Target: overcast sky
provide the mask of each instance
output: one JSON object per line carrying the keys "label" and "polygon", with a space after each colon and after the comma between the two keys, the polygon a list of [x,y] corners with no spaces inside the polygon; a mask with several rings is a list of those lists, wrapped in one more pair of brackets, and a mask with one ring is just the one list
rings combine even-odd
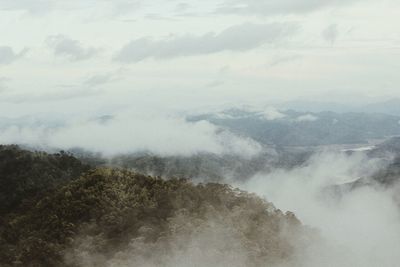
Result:
{"label": "overcast sky", "polygon": [[106,113],[129,106],[145,107],[150,110],[167,108],[184,109],[232,103],[284,101],[301,98],[335,101],[366,101],[400,96],[400,28],[400,4],[398,0],[371,1],[367,0],[193,0],[189,1],[161,0],[68,0],[0,0],[0,111],[3,116],[17,116],[51,111],[85,113]]}

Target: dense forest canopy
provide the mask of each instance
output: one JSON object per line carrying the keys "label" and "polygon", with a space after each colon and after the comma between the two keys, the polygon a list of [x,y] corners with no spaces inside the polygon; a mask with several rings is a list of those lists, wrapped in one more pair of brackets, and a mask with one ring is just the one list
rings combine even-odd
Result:
{"label": "dense forest canopy", "polygon": [[[141,266],[185,266],[183,262],[191,257],[208,258],[208,264],[215,266],[219,264],[228,264],[232,266],[263,266],[267,263],[289,262],[294,259],[299,243],[293,241],[312,237],[311,232],[303,226],[292,213],[284,214],[269,203],[254,195],[232,188],[228,185],[212,183],[195,185],[184,179],[163,179],[139,174],[122,169],[104,168],[91,168],[67,153],[49,154],[42,152],[31,152],[22,150],[15,146],[2,146],[0,152],[2,163],[0,177],[2,185],[0,192],[2,199],[9,199],[2,207],[2,218],[0,226],[0,262],[2,266],[123,266],[135,263]],[[190,244],[197,246],[200,251],[194,251]]]}

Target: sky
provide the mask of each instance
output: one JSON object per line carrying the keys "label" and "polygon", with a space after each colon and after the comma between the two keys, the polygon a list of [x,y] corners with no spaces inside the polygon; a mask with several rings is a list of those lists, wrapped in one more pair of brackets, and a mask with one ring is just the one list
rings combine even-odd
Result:
{"label": "sky", "polygon": [[305,99],[340,101],[368,101],[400,97],[398,70],[400,66],[400,3],[396,0],[366,1],[348,0],[214,0],[191,1],[159,0],[146,1],[136,0],[0,0],[0,111],[3,117],[11,117],[47,113],[104,114],[129,107],[144,110],[183,110],[229,103],[264,103]]}

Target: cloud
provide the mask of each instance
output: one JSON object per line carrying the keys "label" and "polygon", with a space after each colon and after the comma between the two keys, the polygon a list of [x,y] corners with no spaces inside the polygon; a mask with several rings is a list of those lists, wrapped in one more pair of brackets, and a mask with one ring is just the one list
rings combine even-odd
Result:
{"label": "cloud", "polygon": [[281,40],[296,31],[295,25],[291,24],[282,24],[278,23],[266,24],[256,24],[247,23],[239,25],[233,26],[226,29],[219,33],[212,32],[199,36],[189,35],[175,36],[159,40],[154,40],[150,38],[143,38],[131,41],[120,50],[115,57],[115,60],[126,63],[137,62],[149,58],[163,59],[184,56],[189,56],[211,54],[226,51],[245,51],[253,49],[269,43],[274,43]]}
{"label": "cloud", "polygon": [[213,88],[218,87],[224,85],[225,82],[222,80],[217,80],[219,79],[212,81],[206,84],[205,87],[209,88]]}
{"label": "cloud", "polygon": [[24,56],[28,50],[27,48],[24,49],[18,53],[14,52],[14,51],[11,47],[7,46],[0,46],[0,65],[10,64],[14,62],[16,60]]}
{"label": "cloud", "polygon": [[83,87],[89,87],[87,88],[97,87],[112,83],[123,80],[126,73],[126,69],[122,68],[111,71],[97,73],[85,77],[82,84]]}
{"label": "cloud", "polygon": [[302,58],[302,56],[298,54],[294,54],[290,55],[278,56],[273,57],[271,61],[268,63],[268,67],[274,67],[279,66],[286,63],[292,62],[298,60]]}
{"label": "cloud", "polygon": [[111,82],[115,80],[116,79],[113,73],[106,73],[104,74],[98,74],[91,76],[84,81],[83,85],[90,87],[100,86]]}
{"label": "cloud", "polygon": [[[2,95],[0,102],[1,104],[8,103],[19,104],[24,105],[38,103],[43,104],[47,102],[47,104],[52,102],[63,101],[73,99],[81,99],[87,97],[91,97],[103,93],[103,90],[96,89],[93,85],[92,87],[88,86],[68,85],[59,85],[51,91],[43,92],[28,93],[24,92],[16,92],[8,90],[8,94]],[[0,82],[0,90],[1,88],[1,80]]]}
{"label": "cloud", "polygon": [[5,77],[0,77],[0,92],[1,92],[5,91],[7,87],[6,87],[5,83],[9,81],[9,79]]}
{"label": "cloud", "polygon": [[331,6],[335,6],[344,5],[355,1],[343,0],[270,0],[266,1],[254,0],[226,0],[217,10],[218,13],[230,13],[248,15],[254,15],[269,16],[274,15],[297,14],[302,14],[307,13],[326,7]]}
{"label": "cloud", "polygon": [[117,16],[120,15],[125,15],[133,11],[135,11],[139,9],[143,6],[143,1],[141,0],[108,0],[106,1],[112,4],[112,8],[113,14]]}
{"label": "cloud", "polygon": [[21,0],[17,1],[9,0],[4,0],[0,1],[0,9],[3,10],[20,10],[25,11],[33,15],[41,15],[46,13],[54,8],[57,2],[58,1],[44,0]]}
{"label": "cloud", "polygon": [[335,24],[331,24],[333,25],[329,25],[326,29],[324,29],[322,33],[322,37],[323,37],[325,41],[331,44],[334,44],[339,34],[337,25]]}
{"label": "cloud", "polygon": [[107,10],[108,9],[115,15],[125,14],[138,9],[141,7],[141,0],[87,0],[83,1],[75,0],[64,1],[60,0],[17,0],[19,1],[11,0],[0,0],[0,10],[11,11],[15,10],[22,11],[34,16],[42,16],[54,11],[63,10],[76,11],[76,10],[105,5]]}
{"label": "cloud", "polygon": [[191,6],[191,5],[187,3],[181,2],[182,3],[178,3],[175,8],[175,11],[178,12],[185,12],[192,7]]}
{"label": "cloud", "polygon": [[234,154],[249,157],[261,152],[261,146],[253,140],[245,138],[240,138],[229,132],[221,130],[208,122],[203,121],[191,123],[180,117],[152,113],[144,111],[138,112],[125,111],[115,115],[109,120],[105,122],[95,119],[83,119],[71,118],[62,123],[58,123],[63,127],[50,127],[44,123],[37,125],[15,126],[3,126],[0,130],[0,144],[24,144],[42,147],[68,149],[79,147],[91,151],[100,152],[106,155],[113,155],[122,153],[143,152],[150,152],[162,155],[188,155],[205,152],[219,154]]}
{"label": "cloud", "polygon": [[311,114],[304,114],[306,115],[302,115],[296,118],[296,121],[299,122],[310,122],[318,120],[318,117],[315,116]]}
{"label": "cloud", "polygon": [[281,119],[287,116],[285,114],[280,112],[276,109],[272,107],[269,107],[262,111],[261,113],[266,120],[274,120]]}
{"label": "cloud", "polygon": [[341,197],[326,190],[330,186],[340,184],[368,176],[385,166],[380,160],[368,158],[359,153],[350,155],[343,153],[322,152],[315,155],[305,164],[290,170],[279,169],[267,174],[260,173],[239,186],[244,189],[264,196],[275,205],[284,211],[288,210],[293,211],[301,222],[317,230],[322,238],[320,242],[315,243],[295,258],[295,264],[288,266],[305,266],[309,267],[326,266],[340,266],[344,267],[361,266],[369,267],[382,266],[396,266],[400,260],[400,257],[396,250],[400,239],[400,215],[398,205],[398,187],[382,188],[377,185],[367,185],[348,191],[344,191]]}
{"label": "cloud", "polygon": [[73,61],[78,61],[85,60],[91,58],[97,54],[98,50],[92,47],[84,47],[79,41],[71,39],[63,35],[54,35],[48,37],[46,41],[47,45],[53,50],[54,55],[58,56],[62,56],[67,58]]}

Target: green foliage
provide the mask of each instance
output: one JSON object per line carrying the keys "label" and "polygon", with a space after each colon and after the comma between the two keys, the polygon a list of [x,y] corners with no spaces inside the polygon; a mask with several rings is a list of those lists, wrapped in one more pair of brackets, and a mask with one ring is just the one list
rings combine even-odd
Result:
{"label": "green foliage", "polygon": [[[27,209],[20,209],[5,216],[0,233],[0,266],[87,266],[73,256],[83,251],[91,255],[101,255],[101,262],[94,263],[90,266],[106,266],[105,262],[127,251],[129,255],[138,255],[142,257],[152,251],[147,249],[150,243],[171,254],[172,245],[180,244],[175,238],[179,235],[191,236],[215,220],[224,229],[235,235],[240,248],[244,250],[250,265],[256,266],[257,260],[275,260],[288,258],[293,249],[288,238],[284,237],[284,233],[294,233],[293,229],[301,230],[302,226],[293,214],[283,214],[268,203],[254,195],[233,189],[227,185],[213,183],[195,185],[184,179],[174,179],[166,180],[117,169],[103,168],[93,169],[76,179],[66,179],[63,172],[58,173],[62,176],[50,176],[58,172],[43,171],[52,166],[57,166],[64,171],[73,169],[77,172],[80,166],[72,156],[63,154],[51,155],[43,154],[44,161],[50,165],[37,163],[41,153],[30,153],[19,151],[16,147],[9,147],[7,153],[14,153],[12,157],[25,159],[24,164],[19,161],[8,159],[11,165],[2,168],[7,171],[9,177],[22,177],[24,181],[34,181],[39,183],[35,188],[39,193],[45,188],[59,187],[50,193],[44,194]],[[29,193],[35,190],[25,190],[20,184],[21,188],[19,200],[26,193],[33,202]],[[46,174],[45,178],[39,179],[39,173]],[[32,171],[38,166],[43,172]]]}
{"label": "green foliage", "polygon": [[66,184],[72,179],[77,177],[83,172],[89,169],[89,166],[83,164],[71,155],[62,151],[59,153],[51,155],[43,152],[33,152],[22,150],[16,145],[6,146],[1,145],[0,150],[0,217],[5,215],[10,212],[22,208],[29,209],[35,200],[52,190],[62,185]]}

